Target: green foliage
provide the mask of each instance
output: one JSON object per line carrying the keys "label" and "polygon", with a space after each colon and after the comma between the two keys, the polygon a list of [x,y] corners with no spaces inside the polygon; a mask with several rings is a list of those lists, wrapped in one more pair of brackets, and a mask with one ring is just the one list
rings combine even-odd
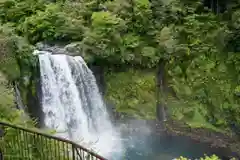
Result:
{"label": "green foliage", "polygon": [[120,33],[124,30],[124,24],[123,20],[108,12],[94,12],[92,15],[92,25],[91,30],[87,31],[85,34],[85,38],[83,39],[84,47],[84,52],[85,52],[96,57],[105,58],[112,59],[110,58],[115,58],[116,53],[117,54],[121,55],[121,48],[120,48],[122,43],[121,41],[121,37]]}
{"label": "green foliage", "polygon": [[[208,156],[205,155],[204,157],[200,158],[200,160],[220,160],[216,155]],[[186,158],[181,156],[181,157],[176,160],[189,160]],[[231,158],[230,160],[237,160],[235,158]]]}
{"label": "green foliage", "polygon": [[156,94],[155,79],[154,72],[144,71],[130,69],[126,72],[118,72],[120,73],[108,72],[106,74],[107,87],[108,89],[106,95],[107,100],[111,101],[115,103],[117,107],[116,110],[120,112],[126,113],[131,116],[143,118],[152,119],[155,117],[155,110],[156,106],[155,95]]}
{"label": "green foliage", "polygon": [[[0,71],[4,72],[5,74],[8,78],[8,80],[13,81],[20,78],[20,72],[21,72],[25,71],[20,68],[22,67],[27,68],[27,67],[32,65],[36,65],[37,64],[32,62],[33,58],[32,54],[33,48],[32,46],[28,44],[24,38],[16,35],[13,30],[11,26],[7,25],[3,25],[1,26],[0,27],[0,45],[2,46],[0,54],[1,59],[0,60],[0,67],[1,65]],[[24,63],[23,67],[19,62]]]}
{"label": "green foliage", "polygon": [[[205,156],[204,158],[200,158],[200,160],[221,160],[215,155],[211,155],[213,156]],[[178,159],[176,160],[189,160],[187,158],[181,157]]]}
{"label": "green foliage", "polygon": [[[10,119],[14,118],[15,115],[12,115],[13,112],[11,112],[12,108],[11,108],[13,105],[14,99],[12,90],[7,87],[7,81],[5,76],[0,72],[0,119],[4,119],[8,118]],[[8,114],[8,117],[7,116]]]}
{"label": "green foliage", "polygon": [[1,0],[0,3],[0,19],[2,23],[12,23],[16,24],[16,28],[18,24],[24,21],[26,17],[30,16],[34,14],[39,10],[44,10],[45,6],[44,4],[44,0],[28,0],[24,1],[20,0]]}
{"label": "green foliage", "polygon": [[[68,13],[63,11],[61,5],[57,4],[49,4],[44,11],[39,11],[35,14],[29,17],[27,17],[23,23],[19,25],[19,29],[23,34],[27,36],[28,40],[32,43],[38,42],[41,41],[50,41],[62,39],[69,40],[81,40],[84,29],[81,19],[75,19],[68,17]],[[78,34],[75,33],[77,32]]]}
{"label": "green foliage", "polygon": [[[239,117],[236,115],[239,114],[239,101],[235,94],[234,90],[238,85],[238,79],[237,70],[231,66],[232,62],[228,61],[227,58],[215,44],[219,34],[225,26],[217,22],[213,15],[193,15],[186,16],[185,23],[173,27],[172,31],[175,38],[179,39],[179,41],[173,45],[170,46],[170,52],[171,56],[167,55],[166,57],[170,59],[170,63],[168,65],[168,71],[170,78],[170,83],[178,97],[182,101],[187,105],[183,105],[186,116],[187,114],[194,115],[196,108],[201,115],[205,117],[207,121],[216,126],[227,127],[229,120],[239,123]],[[205,21],[210,21],[213,22],[206,26]],[[183,110],[180,107],[179,110]]]}
{"label": "green foliage", "polygon": [[7,75],[8,79],[14,79],[19,76],[19,71],[17,67],[17,63],[14,56],[15,47],[14,43],[14,39],[11,37],[9,37],[9,31],[11,34],[11,31],[10,30],[6,31],[6,27],[8,26],[0,26],[0,44],[1,48],[0,55],[0,71],[5,73]]}

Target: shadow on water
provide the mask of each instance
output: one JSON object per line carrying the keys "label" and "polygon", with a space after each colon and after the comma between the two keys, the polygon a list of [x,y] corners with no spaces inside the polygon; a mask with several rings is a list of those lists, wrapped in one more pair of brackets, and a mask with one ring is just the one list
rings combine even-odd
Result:
{"label": "shadow on water", "polygon": [[229,150],[220,148],[213,148],[208,144],[197,141],[185,136],[173,136],[168,134],[164,132],[160,135],[155,133],[150,129],[146,126],[146,123],[142,124],[142,127],[137,127],[142,123],[141,119],[137,125],[133,123],[131,127],[125,124],[120,124],[125,127],[120,127],[122,132],[122,141],[124,145],[124,160],[145,160],[149,159],[154,160],[171,160],[178,157],[182,156],[191,159],[197,159],[204,156],[204,154],[208,155],[212,155],[214,154],[219,156],[223,160],[229,160],[228,156],[229,157],[235,156]]}

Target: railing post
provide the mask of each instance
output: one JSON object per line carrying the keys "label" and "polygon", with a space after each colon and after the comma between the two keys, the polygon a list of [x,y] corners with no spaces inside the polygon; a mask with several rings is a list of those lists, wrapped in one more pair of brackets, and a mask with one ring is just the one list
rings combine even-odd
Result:
{"label": "railing post", "polygon": [[[3,140],[4,136],[3,138],[4,134],[4,130],[2,125],[0,125],[0,141]],[[0,148],[0,160],[3,160],[3,149]]]}
{"label": "railing post", "polygon": [[72,144],[72,159],[75,160],[75,149],[76,149],[74,144]]}

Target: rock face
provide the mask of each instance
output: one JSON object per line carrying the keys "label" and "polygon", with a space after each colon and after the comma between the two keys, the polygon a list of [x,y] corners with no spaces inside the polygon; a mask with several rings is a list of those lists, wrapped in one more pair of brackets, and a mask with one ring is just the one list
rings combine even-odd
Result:
{"label": "rock face", "polygon": [[92,55],[84,53],[83,46],[81,42],[73,42],[68,44],[57,43],[53,44],[47,43],[37,43],[35,49],[39,50],[40,51],[44,51],[51,52],[53,54],[65,54],[71,56],[79,56],[83,57],[84,60],[88,63],[92,63],[94,61],[94,57]]}
{"label": "rock face", "polygon": [[81,54],[81,50],[79,46],[79,43],[75,42],[74,43],[66,44],[68,45],[60,44],[52,44],[54,45],[43,43],[39,43],[36,45],[36,49],[41,51],[45,51],[50,52],[53,54],[65,54],[71,56],[83,56],[83,54]]}

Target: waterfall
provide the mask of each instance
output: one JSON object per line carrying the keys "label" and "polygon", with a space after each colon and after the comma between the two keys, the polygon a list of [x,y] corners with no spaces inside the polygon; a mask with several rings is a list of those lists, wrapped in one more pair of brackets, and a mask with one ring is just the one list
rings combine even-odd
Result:
{"label": "waterfall", "polygon": [[106,107],[100,93],[94,76],[92,72],[81,57],[74,57],[61,54],[57,55],[53,55],[46,51],[39,55],[41,79],[41,83],[42,95],[41,104],[44,115],[44,123],[47,128],[54,129],[56,130],[56,135],[74,141],[91,149],[108,158],[116,150],[121,150],[121,144],[118,133],[114,128],[109,118]]}

